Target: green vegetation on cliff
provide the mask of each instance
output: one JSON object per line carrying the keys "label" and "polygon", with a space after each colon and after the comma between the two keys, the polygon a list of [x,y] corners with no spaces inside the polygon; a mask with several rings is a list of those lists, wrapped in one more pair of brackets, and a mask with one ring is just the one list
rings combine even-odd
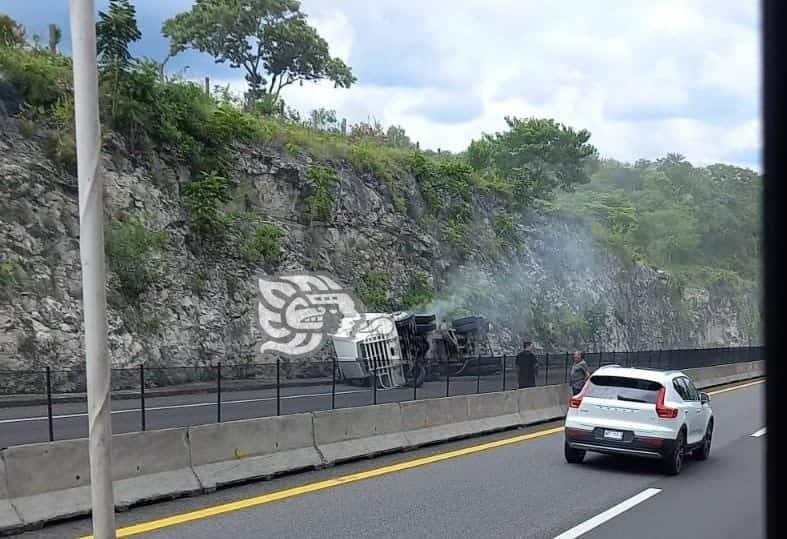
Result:
{"label": "green vegetation on cliff", "polygon": [[[182,204],[194,233],[206,239],[224,240],[235,223],[226,212],[233,184],[229,165],[241,143],[264,144],[292,154],[308,156],[314,163],[305,174],[305,208],[312,220],[332,222],[336,203],[337,169],[345,165],[377,179],[396,211],[405,212],[410,206],[403,184],[406,177],[413,177],[426,210],[422,221],[453,247],[460,259],[481,248],[474,221],[481,197],[493,201],[495,215],[490,227],[495,252],[517,248],[518,226],[536,205],[589,222],[598,241],[624,258],[671,270],[687,283],[709,286],[722,285],[749,289],[758,282],[761,265],[760,234],[761,177],[753,171],[727,165],[695,167],[678,154],[631,165],[598,158],[587,131],[574,129],[550,119],[506,118],[506,129],[482,136],[460,155],[423,151],[413,145],[402,128],[363,122],[349,126],[332,111],[317,109],[305,120],[282,102],[281,89],[296,82],[326,79],[346,88],[356,82],[350,68],[328,54],[327,44],[308,25],[296,2],[232,1],[238,5],[278,7],[281,17],[271,24],[247,16],[234,21],[223,16],[228,2],[209,0],[164,23],[164,34],[171,38],[173,55],[187,48],[199,49],[246,71],[249,90],[242,98],[220,87],[209,93],[195,83],[165,76],[162,65],[130,56],[128,45],[142,38],[131,2],[113,0],[98,25],[102,124],[122,136],[130,149],[142,157],[154,151],[173,156],[189,167],[191,177],[181,189]],[[26,125],[31,137],[40,134],[50,156],[69,172],[74,173],[73,104],[70,58],[58,52],[56,34],[49,49],[27,44],[22,27],[6,17],[0,17],[0,96]],[[110,233],[123,252],[114,253],[131,296],[150,284],[149,274],[127,266],[124,251],[146,249],[150,243],[132,226]],[[275,264],[280,254],[281,230],[262,224],[247,234],[240,247],[245,259]],[[270,36],[286,37],[293,43],[309,44],[314,57],[303,58],[273,46],[240,50],[232,36],[265,44]],[[390,278],[385,272],[371,272],[363,284],[364,300],[376,308],[385,305]],[[414,306],[425,303],[433,292],[424,279],[415,276],[401,303]],[[236,33],[210,23],[214,17]],[[588,328],[576,326],[576,334],[588,333]]]}
{"label": "green vegetation on cliff", "polygon": [[598,239],[612,249],[656,266],[670,270],[690,284],[711,287],[721,285],[740,287],[759,282],[762,264],[761,239],[761,212],[762,178],[753,171],[732,166],[717,164],[706,167],[695,167],[680,155],[671,154],[654,162],[642,160],[632,165],[606,160],[601,161],[590,183],[579,187],[576,193],[559,197],[558,208],[587,219],[593,224]]}

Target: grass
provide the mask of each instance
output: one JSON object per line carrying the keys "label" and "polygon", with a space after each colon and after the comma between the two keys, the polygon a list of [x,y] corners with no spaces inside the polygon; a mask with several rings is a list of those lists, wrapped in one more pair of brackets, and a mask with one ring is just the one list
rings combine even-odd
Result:
{"label": "grass", "polygon": [[128,220],[114,221],[111,226],[106,239],[106,249],[110,267],[117,277],[120,290],[126,298],[133,301],[150,288],[158,279],[163,271],[162,256],[166,240],[166,234],[162,231],[154,230],[148,227],[138,218]]}
{"label": "grass", "polygon": [[361,300],[370,312],[384,311],[387,306],[388,291],[391,284],[391,276],[389,271],[371,271],[366,273],[360,286],[358,292]]}

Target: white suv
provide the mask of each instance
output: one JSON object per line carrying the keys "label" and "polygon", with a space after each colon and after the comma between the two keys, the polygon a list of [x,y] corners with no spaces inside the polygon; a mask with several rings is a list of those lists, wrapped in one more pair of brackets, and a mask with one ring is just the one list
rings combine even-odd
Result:
{"label": "white suv", "polygon": [[603,366],[593,373],[579,394],[572,397],[565,422],[565,458],[570,463],[581,463],[587,451],[603,453],[628,455],[662,459],[667,473],[675,475],[681,471],[684,455],[691,453],[699,460],[707,459],[710,452],[714,422],[708,395],[698,391],[689,377],[681,372]]}

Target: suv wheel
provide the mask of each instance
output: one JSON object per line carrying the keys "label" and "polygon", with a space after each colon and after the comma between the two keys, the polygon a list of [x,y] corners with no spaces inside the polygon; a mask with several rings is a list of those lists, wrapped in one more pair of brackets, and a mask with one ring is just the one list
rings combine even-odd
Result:
{"label": "suv wheel", "polygon": [[666,473],[670,475],[678,475],[681,471],[683,464],[686,442],[685,437],[686,439],[685,431],[681,430],[675,442],[674,448],[669,454],[665,456],[664,464]]}
{"label": "suv wheel", "polygon": [[701,445],[701,446],[694,451],[693,456],[698,460],[702,461],[707,460],[710,454],[712,440],[713,428],[713,420],[711,420],[708,425],[705,436]]}
{"label": "suv wheel", "polygon": [[564,451],[566,462],[574,464],[579,464],[583,462],[586,453],[585,450],[571,448],[567,442],[564,445]]}

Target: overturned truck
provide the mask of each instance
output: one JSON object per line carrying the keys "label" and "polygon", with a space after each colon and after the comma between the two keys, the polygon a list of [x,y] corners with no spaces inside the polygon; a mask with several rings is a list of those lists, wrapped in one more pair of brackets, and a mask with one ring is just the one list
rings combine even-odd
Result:
{"label": "overturned truck", "polygon": [[338,330],[331,336],[337,357],[338,374],[342,379],[352,382],[367,383],[375,377],[379,388],[387,389],[411,385],[420,386],[427,380],[436,377],[484,374],[496,372],[500,367],[499,360],[492,357],[489,340],[490,324],[485,318],[477,316],[464,317],[450,322],[437,320],[436,315],[426,315],[407,312],[390,313],[368,313],[355,317],[344,318]]}

